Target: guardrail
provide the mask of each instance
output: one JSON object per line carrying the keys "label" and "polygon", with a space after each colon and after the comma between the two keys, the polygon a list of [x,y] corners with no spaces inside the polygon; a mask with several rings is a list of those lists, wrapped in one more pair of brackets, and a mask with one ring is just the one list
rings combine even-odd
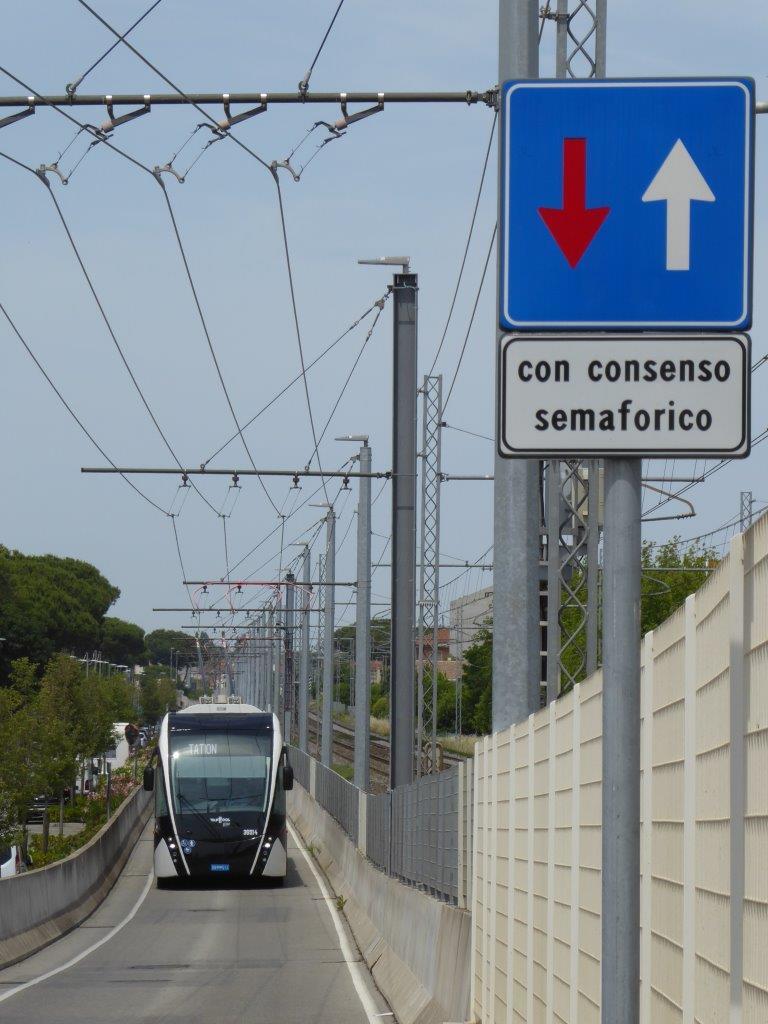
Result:
{"label": "guardrail", "polygon": [[337,773],[315,762],[315,783],[313,796],[318,802],[338,823],[356,844],[359,836],[359,823],[360,791]]}
{"label": "guardrail", "polygon": [[462,907],[467,906],[471,897],[472,786],[473,774],[472,763],[460,764],[438,774],[424,777],[410,784],[382,794],[365,793],[293,745],[289,755],[296,779],[353,840],[360,851],[380,870],[435,897]]}

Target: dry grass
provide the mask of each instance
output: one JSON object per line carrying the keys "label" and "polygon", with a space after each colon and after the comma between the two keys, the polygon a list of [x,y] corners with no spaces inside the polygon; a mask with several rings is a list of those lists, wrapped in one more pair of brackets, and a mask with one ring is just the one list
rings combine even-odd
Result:
{"label": "dry grass", "polygon": [[475,744],[479,737],[472,735],[462,735],[460,736],[449,735],[445,736],[438,736],[438,741],[445,751],[462,755],[466,757],[473,757]]}

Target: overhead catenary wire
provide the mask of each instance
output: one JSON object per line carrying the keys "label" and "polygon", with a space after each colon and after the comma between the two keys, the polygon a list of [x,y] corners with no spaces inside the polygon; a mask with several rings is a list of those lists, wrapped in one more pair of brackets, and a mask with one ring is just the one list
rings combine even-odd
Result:
{"label": "overhead catenary wire", "polygon": [[[225,381],[199,297],[198,291],[193,278],[185,249],[181,237],[178,225],[168,192],[160,176],[155,175],[161,187],[185,271],[198,315],[218,378],[234,423],[248,459],[255,471],[256,465],[242,429]],[[279,514],[277,506],[271,496],[261,476],[257,476],[261,487],[274,511]]]}
{"label": "overhead catenary wire", "polygon": [[147,58],[84,0],[76,1],[116,37],[117,41],[129,49],[134,55],[160,78],[187,103],[191,105],[209,122],[220,132],[222,132],[253,158],[257,160],[266,170],[271,170],[269,163],[261,157],[226,128],[222,128],[216,120],[197,102],[165,75]]}
{"label": "overhead catenary wire", "polygon": [[[322,470],[322,464],[318,448],[319,443],[315,426],[314,417],[310,395],[303,349],[303,345],[293,277],[293,273],[281,187],[277,173],[273,170],[274,179],[276,184],[282,233],[293,317],[300,360],[301,370],[308,415],[314,447],[313,457],[317,456],[318,467]],[[327,488],[323,478],[323,489],[327,502],[328,498]],[[312,458],[307,465],[311,466]]]}
{"label": "overhead catenary wire", "polygon": [[[375,309],[387,298],[389,293],[387,293],[372,304],[332,342],[307,364],[305,373],[309,371],[337,345]],[[285,385],[263,406],[247,421],[242,425],[244,431],[264,414],[273,405],[292,387],[303,378],[301,371]],[[200,464],[204,469],[209,463],[226,449],[239,436],[237,432]]]}
{"label": "overhead catenary wire", "polygon": [[[279,178],[275,167],[269,164],[228,130],[221,127],[204,108],[188,99],[218,130],[222,130],[238,145],[246,151],[271,173],[277,190],[278,201],[293,315],[295,325],[308,412],[313,439],[316,449],[318,443],[306,374],[302,340],[295,291],[283,200]],[[84,0],[78,0],[81,6],[88,11],[147,66],[181,96],[187,96],[184,92],[141,53],[110,24]],[[163,186],[169,208],[172,212],[167,192]],[[317,453],[318,466],[322,467],[319,451]],[[327,490],[323,480],[323,488],[327,498]],[[242,432],[238,425],[238,432],[242,439]],[[158,181],[163,184],[158,174]]]}
{"label": "overhead catenary wire", "polygon": [[[102,319],[127,373],[148,415],[165,446],[177,466],[181,469],[182,465],[160,424],[145,395],[118,339],[84,262],[60,205],[44,173],[39,172],[0,150],[0,156],[30,173],[45,186],[47,193],[52,201],[71,248]],[[215,514],[215,509],[202,492],[198,491],[202,499]]]}
{"label": "overhead catenary wire", "polygon": [[[171,221],[173,230],[198,313],[225,396],[248,457],[255,470],[255,463],[245,440],[225,384],[198,296],[169,196],[161,177],[134,157],[105,139],[103,141],[105,145],[151,176],[161,187]],[[79,262],[87,279],[92,292],[120,354],[153,420],[177,466],[182,467],[165,437],[134,378],[91,283],[73,240],[58,203],[47,179],[43,174],[5,154],[0,153],[5,158],[36,175],[46,186],[58,212]],[[55,107],[58,112],[84,130],[92,127],[82,124],[65,111]],[[193,482],[192,486],[214,514],[218,512]],[[10,77],[24,88],[30,88],[5,68],[0,65],[0,71]],[[277,513],[277,508],[261,478],[259,478],[264,492]]]}
{"label": "overhead catenary wire", "polygon": [[113,44],[77,78],[71,83],[67,84],[66,89],[67,94],[72,98],[75,94],[77,89],[91,72],[95,70],[103,61],[106,57],[110,55],[119,44],[123,40],[159,6],[162,0],[155,0]]}
{"label": "overhead catenary wire", "polygon": [[334,416],[359,363],[366,349],[378,322],[384,307],[385,299],[382,299],[379,308],[371,326],[366,334],[362,345],[343,384],[323,427],[322,431],[308,462],[310,466],[318,450],[318,448],[329,428]]}
{"label": "overhead catenary wire", "polygon": [[477,310],[494,246],[497,230],[497,225],[494,225],[489,247],[475,299],[468,326],[459,356],[458,362],[449,387],[446,398],[443,404],[443,413],[445,413],[452,394],[460,371]]}
{"label": "overhead catenary wire", "polygon": [[[283,238],[292,304],[293,314],[299,348],[303,381],[314,442],[317,446],[317,440],[311,403],[306,377],[306,368],[303,356],[303,348],[295,292],[285,216],[279,179],[274,167],[270,167],[252,150],[230,135],[236,142],[262,165],[269,168],[277,189]],[[175,220],[169,198],[159,173],[155,173],[135,158],[106,139],[103,139],[105,145],[126,158],[132,163],[154,177],[161,185],[175,227]],[[24,88],[52,107],[73,123],[82,128],[88,128],[91,126],[84,125],[65,111],[51,103],[4,67],[0,66],[1,71]],[[186,95],[165,76],[130,44],[125,40],[120,40],[145,63],[149,66],[181,96]],[[107,23],[82,0],[77,0],[118,37],[119,33]],[[177,228],[176,231],[177,237],[189,278],[189,270]],[[193,103],[212,124],[218,124],[201,107]],[[327,498],[327,489],[324,479],[322,488]],[[318,453],[318,464],[322,470],[322,464]],[[243,432],[238,429],[240,436]],[[193,286],[191,278],[189,283]],[[239,423],[235,422],[239,429]]]}
{"label": "overhead catenary wire", "polygon": [[[692,488],[702,483],[711,476],[723,469],[726,466],[732,464],[735,460],[728,458],[724,458],[715,462],[701,473],[697,479],[687,484],[679,490],[670,494],[651,508],[644,511],[644,515],[648,515],[662,507],[671,501],[676,499],[687,492]],[[752,439],[752,450],[767,439],[768,439],[768,427]]]}
{"label": "overhead catenary wire", "polygon": [[344,3],[344,0],[340,0],[335,10],[313,59],[298,87],[301,94],[306,94],[312,73],[332,30]]}
{"label": "overhead catenary wire", "polygon": [[[102,456],[113,468],[117,468],[113,460],[88,429],[54,382],[17,327],[4,305],[0,301],[0,311],[10,327],[28,354],[63,406],[83,433]],[[126,475],[120,473],[121,477],[137,495],[159,512],[167,517],[172,515],[169,511],[164,509],[145,493]]]}
{"label": "overhead catenary wire", "polygon": [[452,318],[464,272],[472,239],[483,189],[497,123],[498,115],[495,111],[486,150],[470,223],[466,242],[457,279],[443,331],[428,375],[432,375],[443,347]]}

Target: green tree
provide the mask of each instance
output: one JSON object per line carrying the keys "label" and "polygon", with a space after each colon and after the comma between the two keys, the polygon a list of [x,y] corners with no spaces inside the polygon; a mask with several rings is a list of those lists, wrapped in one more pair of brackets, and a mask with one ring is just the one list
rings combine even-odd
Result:
{"label": "green tree", "polygon": [[79,560],[51,555],[31,556],[0,546],[0,633],[5,639],[0,652],[0,683],[8,683],[11,661],[25,656],[37,666],[44,666],[56,651],[74,651],[80,653],[99,648],[102,619],[120,593],[94,566]]}
{"label": "green tree", "polygon": [[146,655],[144,630],[139,626],[116,617],[107,617],[103,619],[100,649],[104,659],[115,664],[123,664],[129,667],[144,662]]}
{"label": "green tree", "polygon": [[178,699],[177,692],[169,675],[159,666],[150,666],[145,669],[140,681],[140,700],[143,721],[154,723],[161,719],[168,710],[176,710]]}
{"label": "green tree", "polygon": [[492,716],[492,632],[487,629],[482,629],[476,634],[475,643],[465,650],[462,677],[462,732],[481,735],[490,732]]}
{"label": "green tree", "polygon": [[47,665],[34,706],[38,721],[38,726],[34,747],[37,758],[37,772],[39,779],[39,793],[47,798],[44,813],[42,851],[48,853],[48,798],[57,797],[63,810],[64,789],[72,786],[77,775],[82,748],[82,731],[78,713],[84,676],[78,661],[64,655],[56,655]]}
{"label": "green tree", "polygon": [[[38,779],[33,771],[33,750],[35,741],[36,723],[31,704],[37,699],[39,685],[33,664],[24,659],[14,664],[11,675],[11,685],[0,689],[0,845],[19,840],[27,808],[38,790]],[[12,684],[18,682],[18,688]]]}
{"label": "green tree", "polygon": [[196,638],[180,631],[164,629],[157,629],[145,635],[146,651],[150,661],[155,664],[169,665],[172,650],[180,652],[179,664],[196,663],[197,655]]}
{"label": "green tree", "polygon": [[705,547],[695,543],[686,545],[678,535],[661,544],[644,543],[642,548],[641,611],[641,634],[655,629],[685,602],[686,598],[707,580],[710,571],[717,566],[719,559],[715,549]]}
{"label": "green tree", "polygon": [[[641,581],[641,635],[657,627],[684,603],[686,597],[695,592],[718,563],[716,551],[694,542],[686,544],[678,535],[660,544],[649,541],[643,543],[641,557],[642,574]],[[585,676],[586,638],[584,630],[580,630],[564,655],[564,661],[570,671],[579,680]],[[563,611],[564,629],[573,634],[581,620],[577,609],[569,608]],[[586,578],[584,574],[574,574],[571,587],[586,601]]]}

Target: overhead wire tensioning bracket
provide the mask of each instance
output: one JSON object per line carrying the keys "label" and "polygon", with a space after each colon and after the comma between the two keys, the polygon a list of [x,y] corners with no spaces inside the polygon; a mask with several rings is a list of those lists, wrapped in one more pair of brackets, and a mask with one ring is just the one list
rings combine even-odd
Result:
{"label": "overhead wire tensioning bracket", "polygon": [[151,112],[151,98],[149,94],[145,94],[143,98],[144,100],[144,106],[127,112],[127,113],[115,116],[113,106],[113,99],[112,95],[106,95],[105,102],[108,116],[108,120],[102,123],[98,130],[105,136],[117,127],[121,125]]}
{"label": "overhead wire tensioning bracket", "polygon": [[384,110],[384,92],[378,93],[378,100],[377,105],[352,114],[348,114],[347,103],[347,93],[341,92],[340,99],[342,116],[339,120],[335,122],[334,127],[337,131],[342,131],[347,128],[352,124]]}
{"label": "overhead wire tensioning bracket", "polygon": [[35,114],[35,97],[29,96],[27,98],[29,106],[25,109],[0,119],[0,128],[6,127],[27,117]]}
{"label": "overhead wire tensioning bracket", "polygon": [[222,99],[225,116],[223,120],[219,121],[216,128],[207,124],[206,127],[210,127],[212,131],[223,133],[228,131],[232,126],[257,115],[266,112],[268,105],[266,93],[260,93],[260,105],[235,115],[231,115],[230,104],[230,93],[224,93]]}

